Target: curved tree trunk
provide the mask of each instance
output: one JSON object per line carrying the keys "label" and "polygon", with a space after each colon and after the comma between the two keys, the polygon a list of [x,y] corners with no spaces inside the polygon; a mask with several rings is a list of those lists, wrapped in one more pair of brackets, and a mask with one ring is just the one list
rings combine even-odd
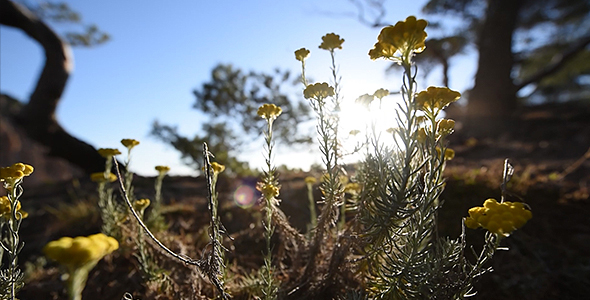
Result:
{"label": "curved tree trunk", "polygon": [[474,135],[495,135],[503,132],[511,126],[514,110],[517,105],[516,96],[517,90],[511,74],[514,63],[512,48],[512,41],[519,12],[524,0],[489,0],[485,15],[486,19],[479,37],[478,44],[479,55],[474,87],[468,94],[468,99],[465,131]]}
{"label": "curved tree trunk", "polygon": [[72,136],[63,129],[56,120],[55,112],[73,66],[73,60],[70,47],[60,39],[61,38],[41,20],[25,8],[20,5],[8,0],[0,0],[0,24],[17,28],[22,30],[29,36],[35,40],[43,47],[46,59],[45,64],[34,91],[30,97],[29,101],[15,117],[16,122],[23,128],[29,137],[49,148],[49,155],[63,158],[89,173],[104,170],[104,158],[99,155],[94,147]]}

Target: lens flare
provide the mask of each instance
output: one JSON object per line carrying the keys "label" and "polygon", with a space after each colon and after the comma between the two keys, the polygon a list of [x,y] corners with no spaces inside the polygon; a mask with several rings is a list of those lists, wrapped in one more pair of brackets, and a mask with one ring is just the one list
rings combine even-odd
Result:
{"label": "lens flare", "polygon": [[256,190],[252,187],[248,185],[240,185],[235,191],[233,195],[234,202],[240,207],[245,208],[251,207],[251,206],[255,204],[257,199],[256,196]]}

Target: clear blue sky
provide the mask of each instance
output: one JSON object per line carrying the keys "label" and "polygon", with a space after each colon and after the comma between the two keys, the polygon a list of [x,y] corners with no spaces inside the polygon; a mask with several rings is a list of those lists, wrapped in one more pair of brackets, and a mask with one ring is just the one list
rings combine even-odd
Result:
{"label": "clear blue sky", "polygon": [[[196,174],[180,161],[180,155],[171,147],[149,136],[152,122],[157,119],[164,124],[177,125],[181,133],[192,136],[201,126],[204,117],[191,107],[195,100],[192,91],[210,78],[210,71],[218,62],[231,63],[246,70],[270,71],[276,67],[298,71],[301,65],[294,58],[293,50],[305,47],[313,51],[307,63],[309,76],[318,81],[329,81],[329,53],[317,48],[324,33],[335,32],[345,39],[343,50],[337,53],[345,101],[352,101],[360,94],[373,92],[379,88],[396,89],[400,84],[396,76],[384,77],[385,61],[370,61],[367,53],[376,40],[379,30],[362,25],[354,18],[339,15],[356,10],[347,0],[316,1],[312,0],[286,1],[267,0],[189,1],[69,1],[71,8],[79,12],[86,23],[94,23],[111,35],[112,41],[93,48],[73,48],[75,66],[58,109],[58,118],[63,127],[75,136],[99,148],[125,148],[118,142],[123,138],[136,138],[142,143],[134,149],[132,168],[141,175],[155,175],[154,165],[170,165],[174,174]],[[42,48],[21,32],[4,26],[0,30],[0,87],[2,91],[20,99],[28,99],[43,64],[44,58]],[[411,15],[423,17],[420,10],[425,1],[392,1],[388,2],[388,21],[395,22]],[[315,160],[305,151],[295,154],[283,149],[275,159],[276,164],[284,163],[292,167],[305,167]],[[468,65],[454,77],[451,86],[461,91],[470,84],[473,71]],[[263,165],[262,147],[242,155],[254,166]],[[430,84],[440,84],[437,76],[430,76]],[[67,28],[54,26],[57,32],[64,32]]]}

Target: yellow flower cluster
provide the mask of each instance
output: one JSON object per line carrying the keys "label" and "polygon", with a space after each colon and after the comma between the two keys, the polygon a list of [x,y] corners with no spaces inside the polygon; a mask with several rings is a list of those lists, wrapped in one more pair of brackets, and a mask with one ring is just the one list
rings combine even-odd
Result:
{"label": "yellow flower cluster", "polygon": [[102,156],[106,158],[110,158],[116,155],[122,154],[121,153],[118,149],[110,148],[100,148],[99,150],[98,148],[98,153]]}
{"label": "yellow flower cluster", "polygon": [[117,181],[117,176],[114,174],[109,172],[108,174],[108,178],[105,177],[105,173],[103,172],[101,172],[91,173],[90,177],[93,182],[98,182],[98,183],[107,181],[112,182],[114,182],[116,179]]}
{"label": "yellow flower cluster", "polygon": [[304,48],[300,48],[293,53],[295,53],[295,57],[297,60],[302,62],[309,56],[310,52],[308,49]]}
{"label": "yellow flower cluster", "polygon": [[170,172],[170,167],[168,166],[158,165],[160,166],[156,166],[155,169],[156,170],[161,174],[166,174],[169,170]]}
{"label": "yellow flower cluster", "polygon": [[373,96],[379,99],[381,99],[390,94],[389,90],[381,88],[374,92]]}
{"label": "yellow flower cluster", "polygon": [[[1,196],[0,199],[0,217],[9,218],[10,218],[12,210],[12,204],[10,200],[7,196]],[[21,218],[25,218],[28,217],[28,213],[22,210],[21,209],[21,205],[19,201],[17,201],[16,208],[17,212],[21,214]]]}
{"label": "yellow flower cluster", "polygon": [[257,114],[264,119],[271,121],[275,119],[282,113],[282,109],[274,104],[262,104],[258,109]]}
{"label": "yellow flower cluster", "polygon": [[277,186],[272,184],[265,184],[259,183],[257,187],[257,191],[258,189],[262,194],[265,199],[269,199],[278,197],[280,192],[280,187]]}
{"label": "yellow flower cluster", "polygon": [[524,204],[520,202],[507,202],[499,203],[494,199],[489,199],[484,202],[484,207],[474,207],[469,210],[469,217],[465,218],[465,226],[474,229],[482,227],[493,233],[507,236],[511,234],[511,232],[522,227],[526,222],[532,218],[532,212],[525,208]]}
{"label": "yellow flower cluster", "polygon": [[328,85],[328,84],[324,82],[322,83],[317,83],[310,85],[309,85],[304,89],[303,93],[305,98],[308,99],[324,99],[335,94],[334,88]]}
{"label": "yellow flower cluster", "polygon": [[340,36],[334,33],[329,33],[322,37],[322,42],[319,47],[321,49],[332,51],[335,49],[342,49],[342,45],[345,39],[341,39]]}
{"label": "yellow flower cluster", "polygon": [[396,59],[396,53],[400,53],[404,57],[408,57],[413,53],[421,53],[425,48],[425,40],[427,35],[424,29],[427,25],[426,21],[422,19],[417,20],[415,16],[409,16],[406,20],[397,22],[395,26],[388,26],[382,29],[378,37],[378,42],[375,44],[373,49],[368,52],[371,59],[375,60],[379,58],[390,59]]}
{"label": "yellow flower cluster", "polygon": [[21,163],[16,163],[11,166],[5,167],[0,167],[0,182],[5,181],[10,182],[8,181],[13,181],[21,179],[26,176],[28,176],[34,171],[33,167],[27,164]]}
{"label": "yellow flower cluster", "polygon": [[44,254],[49,258],[54,260],[69,268],[70,270],[74,270],[84,266],[94,264],[107,255],[118,249],[119,245],[116,239],[107,236],[102,233],[100,233],[85,237],[80,236],[74,238],[68,237],[63,237],[58,240],[49,242],[43,249]]}
{"label": "yellow flower cluster", "polygon": [[131,149],[136,146],[140,144],[140,142],[134,139],[122,139],[121,142],[122,145],[129,149]]}
{"label": "yellow flower cluster", "polygon": [[421,92],[416,96],[415,100],[419,109],[426,111],[432,110],[430,111],[440,110],[444,108],[451,103],[456,101],[460,98],[461,94],[446,87],[431,87],[433,86],[427,88],[427,90]]}

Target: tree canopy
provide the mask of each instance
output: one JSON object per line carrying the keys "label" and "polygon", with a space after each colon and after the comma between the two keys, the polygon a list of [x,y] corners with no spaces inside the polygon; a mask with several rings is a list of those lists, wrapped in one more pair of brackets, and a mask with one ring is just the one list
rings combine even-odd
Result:
{"label": "tree canopy", "polygon": [[272,103],[283,108],[283,113],[274,124],[274,131],[279,141],[288,144],[311,143],[311,137],[298,131],[298,124],[310,119],[308,106],[302,101],[298,101],[288,92],[288,87],[296,81],[289,72],[276,69],[271,74],[255,71],[247,72],[230,64],[219,64],[211,70],[211,79],[193,91],[196,99],[193,107],[207,115],[209,119],[203,120],[202,133],[191,137],[182,136],[178,131],[177,127],[161,124],[157,121],[153,122],[152,135],[171,145],[180,152],[187,163],[200,170],[202,166],[202,143],[206,141],[209,145],[210,150],[215,153],[217,162],[224,164],[232,171],[236,173],[245,173],[248,169],[248,164],[237,159],[238,150],[261,135],[265,121],[256,115],[257,110],[262,104]]}

